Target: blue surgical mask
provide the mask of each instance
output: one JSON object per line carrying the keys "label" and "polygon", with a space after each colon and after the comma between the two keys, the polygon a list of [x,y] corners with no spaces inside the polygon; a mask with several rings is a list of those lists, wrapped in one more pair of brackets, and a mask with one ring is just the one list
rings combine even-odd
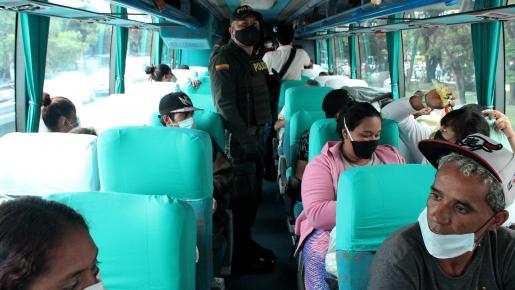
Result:
{"label": "blue surgical mask", "polygon": [[95,284],[87,287],[82,290],[105,290],[105,288],[102,282],[99,282]]}
{"label": "blue surgical mask", "polygon": [[194,128],[194,121],[193,117],[191,117],[179,122],[178,123],[179,127],[182,128],[186,128],[190,129]]}
{"label": "blue surgical mask", "polygon": [[[428,224],[427,213],[427,206],[420,215],[418,221],[426,249],[432,256],[438,259],[447,259],[457,257],[466,253],[473,251],[476,245],[475,238],[475,232],[463,234],[451,234],[445,235],[437,234],[431,231]],[[490,217],[477,231],[481,230],[491,219]]]}

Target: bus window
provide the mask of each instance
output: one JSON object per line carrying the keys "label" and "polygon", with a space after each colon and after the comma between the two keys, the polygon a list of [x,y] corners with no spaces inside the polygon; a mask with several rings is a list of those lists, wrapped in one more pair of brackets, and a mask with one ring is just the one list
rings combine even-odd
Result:
{"label": "bus window", "polygon": [[382,33],[380,34],[364,34],[359,37],[359,41],[361,61],[361,79],[366,80],[370,86],[383,88],[390,90],[388,56],[386,45],[386,34]]}
{"label": "bus window", "polygon": [[[505,90],[506,90],[505,109],[506,116],[508,116],[513,126],[515,123],[515,40],[512,39],[515,37],[515,22],[508,22],[504,24],[504,34],[505,48],[505,83],[506,81]],[[514,3],[515,1],[510,1]]]}
{"label": "bus window", "polygon": [[329,63],[328,57],[329,59],[328,50],[327,39],[320,39],[322,40],[318,40],[319,44],[319,46],[318,46],[320,50],[319,52],[320,56],[320,63],[319,63],[323,71],[328,71],[329,67]]}
{"label": "bus window", "polygon": [[411,95],[418,90],[427,90],[433,87],[432,81],[437,80],[448,85],[457,97],[459,104],[472,103],[477,103],[474,65],[472,47],[472,42],[470,25],[459,25],[461,26],[439,27],[428,29],[419,29],[407,30],[402,32],[404,52],[404,63],[406,95]]}
{"label": "bus window", "polygon": [[129,30],[125,76],[126,91],[130,91],[132,84],[145,81],[147,80],[147,76],[144,71],[146,66],[148,66],[151,62],[151,53],[153,32],[149,30],[139,29],[135,28]]}
{"label": "bus window", "polygon": [[16,14],[13,12],[0,11],[0,35],[2,40],[0,42],[0,136],[16,130],[15,119],[15,92],[14,85],[15,81],[14,68],[15,40],[15,34]]}
{"label": "bus window", "polygon": [[335,41],[335,47],[336,69],[336,73],[339,75],[344,75],[350,77],[351,75],[350,65],[349,58],[349,44],[348,37],[344,37],[340,38],[336,38]]}

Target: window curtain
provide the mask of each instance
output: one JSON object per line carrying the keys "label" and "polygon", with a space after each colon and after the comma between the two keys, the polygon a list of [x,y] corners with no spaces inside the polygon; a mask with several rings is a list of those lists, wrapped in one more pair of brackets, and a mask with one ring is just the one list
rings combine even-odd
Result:
{"label": "window curtain", "polygon": [[315,63],[319,65],[320,65],[320,45],[319,40],[315,40]]}
{"label": "window curtain", "polygon": [[26,129],[27,132],[37,132],[39,128],[39,124],[41,107],[41,99],[43,91],[45,72],[46,56],[48,40],[49,25],[50,19],[47,17],[25,14],[20,14],[20,21],[25,61],[26,69],[25,68],[26,81],[25,79],[26,91],[25,98],[28,102]]}
{"label": "window curtain", "polygon": [[[357,76],[357,59],[356,46],[357,36],[353,35],[348,37],[349,45],[349,62],[351,73],[351,78],[356,80]],[[351,23],[350,28],[351,30],[356,26],[352,24]]]}
{"label": "window curtain", "polygon": [[154,49],[152,63],[155,65],[159,64],[162,62],[162,58],[163,46],[164,44],[159,32],[155,32],[153,39],[154,39]]}
{"label": "window curtain", "polygon": [[[401,47],[401,31],[394,31],[392,32],[387,32],[386,35],[388,57],[389,71],[390,75],[392,96],[394,100],[399,99],[400,95],[399,86],[399,69],[398,67],[399,63],[399,59]],[[395,15],[394,17],[400,18],[400,15]],[[392,19],[391,22],[398,22],[394,19]]]}
{"label": "window curtain", "polygon": [[[115,94],[121,94],[125,92],[125,83],[124,79],[127,53],[128,39],[128,28],[116,26],[115,28],[116,48],[116,55],[115,78]],[[127,15],[127,9],[116,5],[115,13],[124,16],[126,19]]]}
{"label": "window curtain", "polygon": [[[495,102],[496,68],[497,70],[498,53],[502,23],[498,21],[485,23],[473,24],[471,26],[475,72],[475,76],[477,96],[478,103],[487,108],[494,108]],[[502,0],[475,0],[475,10],[502,6],[504,1]]]}

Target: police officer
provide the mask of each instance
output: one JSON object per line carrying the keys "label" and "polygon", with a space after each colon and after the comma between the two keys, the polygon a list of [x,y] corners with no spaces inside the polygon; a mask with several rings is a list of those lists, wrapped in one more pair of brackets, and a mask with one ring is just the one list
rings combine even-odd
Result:
{"label": "police officer", "polygon": [[266,79],[268,71],[266,64],[252,52],[259,40],[261,15],[246,4],[237,8],[231,16],[231,23],[229,31],[231,38],[229,42],[215,51],[210,59],[209,68],[212,93],[217,110],[221,115],[227,129],[232,135],[230,145],[230,151],[233,161],[235,176],[235,189],[231,201],[234,218],[234,252],[233,269],[242,272],[264,272],[272,270],[275,263],[276,258],[273,252],[257,244],[251,237],[251,233],[262,191],[264,143],[263,138],[263,126],[271,120],[270,99]]}

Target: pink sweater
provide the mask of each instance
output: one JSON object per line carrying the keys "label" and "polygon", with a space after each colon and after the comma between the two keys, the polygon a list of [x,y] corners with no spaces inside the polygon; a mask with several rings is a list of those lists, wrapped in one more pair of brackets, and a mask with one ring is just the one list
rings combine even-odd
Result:
{"label": "pink sweater", "polygon": [[[336,221],[336,195],[338,188],[338,179],[340,174],[346,170],[340,152],[341,142],[329,141],[323,148],[320,155],[314,158],[307,166],[303,176],[301,193],[304,208],[296,222],[296,226],[295,231],[297,235],[301,235],[297,251],[302,248],[306,238],[314,229],[320,229],[329,231],[334,228]],[[401,164],[405,163],[403,157],[399,154],[395,148],[389,145],[379,145],[375,152],[376,164]]]}

